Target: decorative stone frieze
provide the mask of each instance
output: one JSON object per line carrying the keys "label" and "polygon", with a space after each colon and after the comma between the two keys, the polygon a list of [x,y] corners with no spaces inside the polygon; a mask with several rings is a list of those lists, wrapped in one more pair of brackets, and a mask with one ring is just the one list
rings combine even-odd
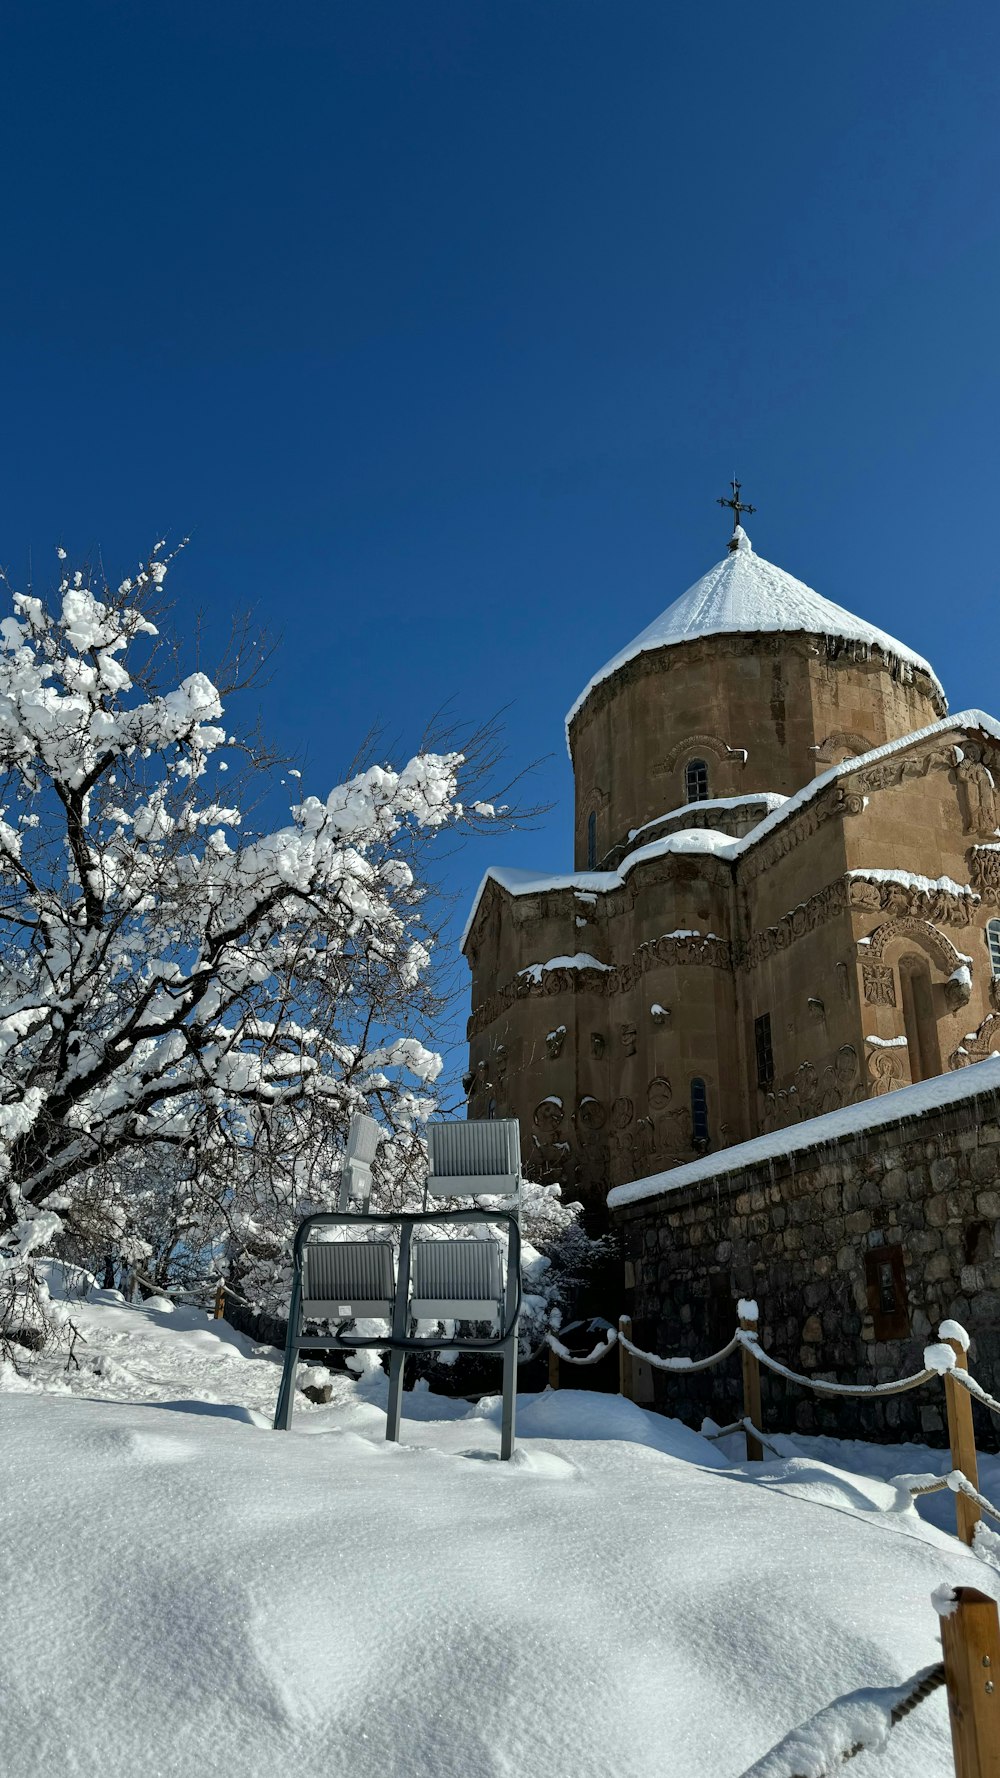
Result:
{"label": "decorative stone frieze", "polygon": [[833,1059],[820,1073],[810,1061],[801,1062],[789,1087],[762,1093],[761,1126],[766,1134],[824,1113],[841,1109],[866,1097],[866,1091],[860,1079],[860,1063],[854,1045],[846,1044],[839,1048]]}
{"label": "decorative stone frieze", "polygon": [[560,967],[543,971],[539,977],[522,972],[481,1003],[468,1020],[467,1036],[471,1040],[520,999],[585,993],[611,997],[631,990],[647,971],[659,965],[702,965],[728,971],[732,970],[732,950],[728,942],[715,936],[666,934],[639,947],[628,963],[609,969]]}

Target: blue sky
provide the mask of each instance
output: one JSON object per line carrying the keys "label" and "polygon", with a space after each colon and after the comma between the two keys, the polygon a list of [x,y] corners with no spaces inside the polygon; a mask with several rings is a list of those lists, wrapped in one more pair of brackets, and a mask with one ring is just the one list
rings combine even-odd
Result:
{"label": "blue sky", "polygon": [[402,753],[442,703],[471,722],[506,703],[510,767],[547,755],[527,794],[554,806],[535,832],[476,842],[446,861],[448,884],[467,902],[487,861],[569,867],[571,787],[561,717],[592,672],[723,553],[728,523],[714,503],[735,470],[759,510],[749,529],[759,551],[931,657],[956,706],[994,707],[999,246],[997,83],[1000,12],[978,1],[679,6],[659,0],[324,0],[324,4],[58,3],[8,8],[2,22],[4,187],[0,349],[5,439],[0,557],[14,581],[46,581],[57,541],[123,571],[160,532],[193,538],[171,585],[182,630],[204,609],[211,641],[247,605],[282,639],[262,705],[265,724],[320,792],[341,774],[375,721]]}

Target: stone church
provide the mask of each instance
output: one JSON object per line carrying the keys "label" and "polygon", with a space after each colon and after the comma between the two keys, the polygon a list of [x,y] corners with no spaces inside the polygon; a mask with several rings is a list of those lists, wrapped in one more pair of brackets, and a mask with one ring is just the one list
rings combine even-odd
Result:
{"label": "stone church", "polygon": [[583,1200],[593,1226],[602,1224],[609,1189],[962,1066],[1000,1047],[1000,726],[977,710],[952,716],[933,666],[908,647],[756,554],[742,525],[737,485],[733,533],[726,556],[595,674],[567,715],[567,734],[575,782],[575,868],[556,877],[494,867],[480,885],[462,944],[472,972],[468,1114],[519,1116],[526,1174]]}

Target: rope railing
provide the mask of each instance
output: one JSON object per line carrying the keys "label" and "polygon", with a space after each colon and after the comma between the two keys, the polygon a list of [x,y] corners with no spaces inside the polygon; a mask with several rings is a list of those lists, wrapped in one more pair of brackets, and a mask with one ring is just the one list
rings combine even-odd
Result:
{"label": "rope railing", "polygon": [[952,1464],[950,1476],[899,1477],[894,1484],[915,1499],[948,1487],[956,1494],[957,1529],[961,1540],[975,1549],[975,1529],[983,1512],[1000,1523],[1000,1513],[978,1490],[978,1463],[971,1409],[972,1400],[1000,1416],[1000,1404],[966,1369],[969,1336],[954,1320],[941,1323],[939,1343],[924,1348],[924,1369],[911,1375],[870,1384],[850,1384],[799,1373],[772,1355],[760,1342],[758,1330],[759,1313],[756,1302],[741,1299],[737,1305],[739,1323],[730,1340],[717,1351],[699,1360],[683,1354],[666,1357],[648,1351],[631,1340],[631,1319],[621,1316],[617,1330],[609,1326],[603,1339],[587,1354],[572,1354],[550,1329],[544,1336],[550,1351],[550,1386],[559,1387],[559,1363],[592,1367],[618,1347],[620,1394],[635,1400],[634,1362],[677,1376],[709,1371],[739,1350],[743,1367],[743,1416],[728,1427],[706,1435],[715,1440],[742,1431],[746,1438],[748,1461],[762,1461],[765,1448],[778,1456],[782,1455],[761,1430],[760,1367],[821,1397],[856,1399],[886,1399],[912,1391],[940,1378],[944,1383]]}
{"label": "rope railing", "polygon": [[563,1361],[573,1365],[586,1366],[599,1362],[613,1350],[618,1341],[619,1336],[615,1329],[608,1328],[606,1342],[599,1342],[588,1355],[574,1355],[549,1331],[545,1336],[546,1342],[550,1348]]}
{"label": "rope railing", "polygon": [[[839,1698],[799,1726],[743,1773],[742,1778],[832,1778],[836,1770],[859,1754],[883,1748],[892,1730],[947,1681],[945,1664],[943,1660],[916,1673],[902,1687],[868,1688]],[[831,1747],[827,1763],[821,1770],[809,1759],[809,1773],[803,1772],[803,1763],[817,1747],[839,1742],[835,1752]],[[867,1719],[865,1729],[859,1734],[857,1724],[860,1713]]]}
{"label": "rope railing", "polygon": [[633,1358],[649,1364],[654,1368],[665,1372],[691,1374],[712,1368],[730,1356],[740,1342],[740,1336],[738,1330],[727,1345],[704,1359],[696,1360],[684,1355],[665,1358],[650,1353],[637,1346],[626,1336],[619,1332],[618,1338],[621,1344]]}
{"label": "rope railing", "polygon": [[908,1392],[931,1380],[937,1373],[931,1368],[901,1379],[868,1385],[853,1385],[817,1378],[810,1378],[789,1368],[764,1349],[754,1333],[741,1329],[734,1336],[734,1345],[738,1344],[751,1351],[757,1360],[775,1373],[816,1393],[837,1396],[861,1398],[868,1397],[889,1397]]}

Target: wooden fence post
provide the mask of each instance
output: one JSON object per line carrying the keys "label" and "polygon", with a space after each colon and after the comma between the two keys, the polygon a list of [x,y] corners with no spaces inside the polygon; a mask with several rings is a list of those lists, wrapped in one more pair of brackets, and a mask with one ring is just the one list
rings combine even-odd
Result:
{"label": "wooden fence post", "polygon": [[[743,1392],[743,1416],[756,1427],[761,1428],[762,1415],[759,1361],[754,1353],[741,1345]],[[755,1311],[752,1315],[745,1312],[752,1306],[741,1300],[739,1321],[740,1329],[751,1332],[756,1338],[758,1331],[758,1318]],[[746,1431],[746,1451],[747,1461],[762,1461],[764,1456],[763,1448],[757,1437]]]}
{"label": "wooden fence post", "polygon": [[550,1389],[558,1391],[560,1384],[560,1360],[558,1352],[550,1345],[548,1349],[548,1384]]}
{"label": "wooden fence post", "polygon": [[223,1284],[220,1282],[217,1287],[215,1298],[213,1319],[218,1319],[222,1318],[224,1314],[225,1300],[225,1292]]}
{"label": "wooden fence post", "polygon": [[[619,1338],[619,1394],[630,1401],[634,1399],[633,1376],[633,1365],[631,1356]],[[632,1337],[632,1322],[629,1316],[620,1316],[618,1326],[619,1336]]]}
{"label": "wooden fence post", "polygon": [[945,1667],[956,1778],[1000,1778],[1000,1624],[996,1602],[973,1587],[956,1587],[954,1609],[941,1618],[941,1635]]}
{"label": "wooden fence post", "polygon": [[[972,1485],[978,1489],[978,1468],[971,1398],[967,1390],[945,1373],[944,1382],[952,1469],[961,1471]],[[975,1528],[981,1517],[979,1505],[961,1493],[955,1493],[957,1532],[960,1539],[968,1545],[973,1543]],[[955,1354],[957,1369],[967,1370],[967,1354],[960,1341],[950,1338],[947,1343]]]}

